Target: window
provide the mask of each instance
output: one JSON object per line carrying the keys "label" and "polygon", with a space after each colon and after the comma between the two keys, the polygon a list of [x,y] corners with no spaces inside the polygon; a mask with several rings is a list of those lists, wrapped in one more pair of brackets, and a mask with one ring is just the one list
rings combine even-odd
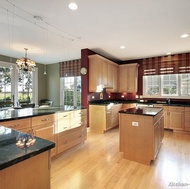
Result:
{"label": "window", "polygon": [[37,83],[38,79],[37,78],[38,74],[38,70],[37,67],[35,72],[26,72],[18,71],[16,68],[16,64],[13,64],[4,62],[0,62],[0,105],[1,107],[13,105],[16,106],[18,105],[18,102],[27,102],[27,103],[31,102],[37,104],[38,104]]}
{"label": "window", "polygon": [[18,101],[21,102],[25,102],[29,103],[33,98],[33,72],[31,71],[25,72],[20,71],[18,77]]}
{"label": "window", "polygon": [[67,108],[81,106],[81,76],[78,76],[74,77],[63,77],[59,80],[61,80],[61,98],[61,104],[62,104]]}
{"label": "window", "polygon": [[7,67],[0,67],[0,102],[4,102],[11,101],[12,97],[11,90],[11,68]]}
{"label": "window", "polygon": [[178,75],[176,74],[169,74],[167,75],[161,75],[162,85],[162,96],[178,96]]}
{"label": "window", "polygon": [[190,94],[190,74],[180,74],[181,86],[181,91],[180,91],[182,96],[189,96]]}
{"label": "window", "polygon": [[143,77],[144,87],[145,85],[144,90],[145,88],[144,94],[147,95],[159,95],[160,93],[160,77],[158,76],[145,76]]}
{"label": "window", "polygon": [[190,95],[190,74],[169,74],[165,75],[159,75],[147,76],[143,76],[143,96],[146,97],[150,96],[153,97],[181,97],[183,98]]}

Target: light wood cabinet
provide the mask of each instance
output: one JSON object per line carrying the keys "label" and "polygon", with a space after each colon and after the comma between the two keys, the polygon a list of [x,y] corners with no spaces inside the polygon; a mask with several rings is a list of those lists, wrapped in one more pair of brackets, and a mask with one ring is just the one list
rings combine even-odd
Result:
{"label": "light wood cabinet", "polygon": [[118,65],[115,63],[101,56],[96,54],[97,55],[92,55],[88,56],[89,60],[89,92],[100,92],[104,89],[102,88],[107,88],[110,90],[108,91],[112,91],[116,92],[117,90],[117,85],[118,69]]}
{"label": "light wood cabinet", "polygon": [[134,103],[123,103],[122,106],[121,110],[122,109],[127,109],[136,107],[136,104]]}
{"label": "light wood cabinet", "polygon": [[99,133],[103,133],[112,128],[119,125],[119,113],[118,113],[122,106],[122,104],[112,104],[112,103],[108,105],[90,105],[89,108],[89,118],[90,132]]}
{"label": "light wood cabinet", "polygon": [[186,131],[190,131],[190,107],[185,107],[185,125],[184,130]]}
{"label": "light wood cabinet", "polygon": [[[141,163],[148,165],[150,164],[151,160],[155,160],[156,157],[158,153],[163,137],[163,112],[162,110],[155,116],[150,116],[133,114],[119,113],[119,127],[120,151],[124,153],[124,158]],[[133,126],[134,122],[138,123],[138,126]]]}
{"label": "light wood cabinet", "polygon": [[57,136],[57,152],[58,154],[63,152],[83,142],[87,139],[87,129],[85,124],[84,126],[80,126],[78,127],[72,128],[63,132],[58,133]]}
{"label": "light wood cabinet", "polygon": [[[44,139],[49,140],[53,142],[55,142],[55,129],[54,131],[55,125],[54,126],[55,120],[55,115],[53,114],[49,114],[51,115],[46,115],[33,117],[31,118],[32,120],[32,129],[34,133],[35,136],[40,137]],[[56,148],[52,148],[54,149],[51,149],[51,155],[52,157],[56,155]]]}
{"label": "light wood cabinet", "polygon": [[182,130],[180,131],[184,130],[184,121],[185,111],[184,107],[174,106],[168,106],[164,107],[164,128],[172,129],[177,130]]}
{"label": "light wood cabinet", "polygon": [[85,109],[79,109],[81,110],[76,110],[65,112],[61,112],[57,113],[57,126],[56,130],[57,150],[57,154],[61,153],[69,149],[70,148],[75,146],[83,142],[87,139],[87,110]]}
{"label": "light wood cabinet", "polygon": [[37,189],[50,189],[50,179],[51,181],[50,174],[50,161],[51,163],[50,155],[49,151],[47,151],[42,153],[15,164],[11,166],[0,171],[0,189],[28,189],[32,188]]}
{"label": "light wood cabinet", "polygon": [[12,129],[26,133],[30,133],[31,129],[31,119],[29,118],[25,118],[23,119],[19,119],[7,121],[4,121],[0,123],[2,126],[5,126]]}
{"label": "light wood cabinet", "polygon": [[136,63],[132,64],[119,65],[119,70],[118,75],[119,73],[118,84],[118,92],[122,92],[135,93],[137,92],[137,87],[138,71],[138,64]]}

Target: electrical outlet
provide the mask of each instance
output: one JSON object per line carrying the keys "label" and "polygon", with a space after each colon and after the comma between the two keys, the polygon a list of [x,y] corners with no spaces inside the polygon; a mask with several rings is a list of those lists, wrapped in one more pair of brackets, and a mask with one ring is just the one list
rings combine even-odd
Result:
{"label": "electrical outlet", "polygon": [[132,122],[132,126],[139,126],[139,123],[137,122]]}

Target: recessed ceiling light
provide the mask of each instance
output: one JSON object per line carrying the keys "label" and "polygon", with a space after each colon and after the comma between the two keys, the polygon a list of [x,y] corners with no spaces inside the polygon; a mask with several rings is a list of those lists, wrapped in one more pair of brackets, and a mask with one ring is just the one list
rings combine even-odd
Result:
{"label": "recessed ceiling light", "polygon": [[125,49],[125,46],[123,45],[119,47],[121,48],[119,49]]}
{"label": "recessed ceiling light", "polygon": [[183,34],[182,33],[181,38],[185,38],[188,37],[188,34]]}
{"label": "recessed ceiling light", "polygon": [[72,10],[74,10],[78,9],[78,5],[76,3],[72,2],[73,3],[69,3],[68,7]]}
{"label": "recessed ceiling light", "polygon": [[167,52],[166,55],[171,55],[171,52]]}

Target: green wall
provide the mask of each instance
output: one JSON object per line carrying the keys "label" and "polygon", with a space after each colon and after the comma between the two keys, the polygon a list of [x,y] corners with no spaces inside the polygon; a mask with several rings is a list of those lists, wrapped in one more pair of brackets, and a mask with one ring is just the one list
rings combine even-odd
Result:
{"label": "green wall", "polygon": [[47,65],[47,74],[46,76],[47,80],[46,78],[47,90],[47,98],[53,101],[53,105],[55,106],[59,106],[60,104],[60,85],[59,68],[59,63],[54,63],[56,64],[51,64]]}

